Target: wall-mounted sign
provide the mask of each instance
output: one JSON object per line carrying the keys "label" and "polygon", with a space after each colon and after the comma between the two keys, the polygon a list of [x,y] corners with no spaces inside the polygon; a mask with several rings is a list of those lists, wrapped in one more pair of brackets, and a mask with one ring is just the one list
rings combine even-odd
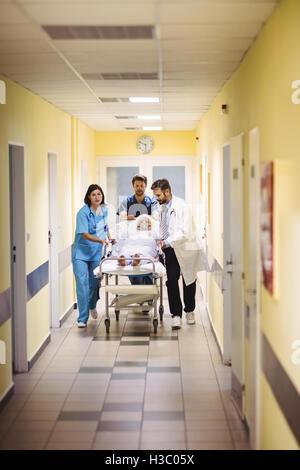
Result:
{"label": "wall-mounted sign", "polygon": [[260,219],[261,223],[261,256],[262,262],[263,284],[272,296],[274,293],[274,241],[273,237],[274,211],[274,165],[272,161],[261,165],[261,192],[260,203],[261,215]]}
{"label": "wall-mounted sign", "polygon": [[0,104],[6,104],[6,86],[4,81],[0,80]]}

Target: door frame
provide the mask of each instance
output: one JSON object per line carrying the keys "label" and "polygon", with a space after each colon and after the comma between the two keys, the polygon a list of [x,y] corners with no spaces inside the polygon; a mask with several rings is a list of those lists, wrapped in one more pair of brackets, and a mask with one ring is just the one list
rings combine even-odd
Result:
{"label": "door frame", "polygon": [[[222,147],[223,177],[223,290],[223,325],[224,330],[223,337],[223,364],[230,366],[231,364],[231,346],[232,338],[231,291],[231,262],[230,232],[231,228],[230,217],[226,217],[226,214],[231,213],[230,196],[231,168],[231,146],[230,142],[225,142]],[[225,154],[226,149],[229,149],[229,155]]]}
{"label": "door frame", "polygon": [[96,177],[105,194],[107,193],[106,168],[111,167],[139,166],[141,175],[142,174],[148,177],[148,184],[146,190],[146,194],[152,196],[151,186],[152,176],[151,170],[153,166],[185,166],[186,168],[185,174],[186,192],[186,202],[192,206],[193,191],[193,187],[190,183],[193,177],[193,162],[194,156],[185,155],[179,156],[138,156],[126,156],[96,157]]}
{"label": "door frame", "polygon": [[[26,264],[26,230],[25,207],[25,144],[8,141],[9,168],[10,208],[10,228],[11,250],[11,295],[12,317],[12,337],[13,359],[13,369],[15,373],[28,372],[27,342],[27,287]],[[14,205],[13,201],[17,195],[18,204]],[[14,148],[18,153],[13,153]]]}
{"label": "door frame", "polygon": [[49,286],[50,328],[60,328],[59,285],[59,271],[58,248],[58,195],[57,172],[57,153],[53,151],[48,151],[48,189],[49,223],[48,241],[49,243]]}
{"label": "door frame", "polygon": [[[206,255],[208,256],[208,242],[207,238],[208,226],[208,196],[209,198],[208,191],[208,158],[206,153],[202,155],[201,163],[202,167],[202,182],[201,180],[202,188],[202,207],[201,214],[202,226],[201,226],[203,241],[204,239],[204,247]],[[207,271],[202,272],[202,291],[204,304],[206,309],[208,309],[208,305],[207,298],[208,298],[207,291],[208,282],[207,281]]]}
{"label": "door frame", "polygon": [[[244,398],[245,378],[245,310],[244,281],[245,277],[244,270],[244,181],[244,133],[235,136],[230,139],[231,147],[231,153],[230,157],[231,165],[231,235],[232,274],[231,285],[231,321],[232,325],[231,350],[232,399],[241,417],[244,420],[244,408],[245,402]],[[239,187],[239,193],[232,197],[233,179],[238,181]]]}
{"label": "door frame", "polygon": [[260,395],[261,385],[260,380],[261,362],[260,305],[260,285],[261,269],[260,246],[260,137],[259,128],[257,127],[249,131],[249,170],[248,174],[249,184],[249,285],[247,292],[249,300],[250,313],[249,336],[250,362],[249,366],[250,370],[250,414],[249,418],[250,436],[251,447],[258,450],[260,447],[260,431],[261,399]]}

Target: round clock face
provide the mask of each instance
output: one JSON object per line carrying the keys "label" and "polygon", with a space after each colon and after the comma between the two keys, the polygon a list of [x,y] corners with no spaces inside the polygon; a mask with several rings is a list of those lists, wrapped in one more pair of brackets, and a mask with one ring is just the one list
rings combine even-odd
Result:
{"label": "round clock face", "polygon": [[141,153],[145,154],[149,153],[153,150],[154,146],[154,142],[152,137],[151,136],[143,135],[145,136],[141,136],[137,141],[137,148]]}

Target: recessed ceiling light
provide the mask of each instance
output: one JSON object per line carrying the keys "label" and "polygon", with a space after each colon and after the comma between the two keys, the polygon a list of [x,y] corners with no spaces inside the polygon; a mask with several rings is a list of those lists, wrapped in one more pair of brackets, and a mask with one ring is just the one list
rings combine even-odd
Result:
{"label": "recessed ceiling light", "polygon": [[149,130],[157,131],[162,130],[162,127],[160,126],[155,127],[151,126],[153,127],[149,126],[145,126],[144,128],[143,126],[143,130],[151,131]]}
{"label": "recessed ceiling light", "polygon": [[141,120],[161,120],[161,116],[159,115],[138,115],[137,118]]}
{"label": "recessed ceiling light", "polygon": [[129,97],[129,101],[133,103],[157,103],[159,102],[159,98],[157,97]]}

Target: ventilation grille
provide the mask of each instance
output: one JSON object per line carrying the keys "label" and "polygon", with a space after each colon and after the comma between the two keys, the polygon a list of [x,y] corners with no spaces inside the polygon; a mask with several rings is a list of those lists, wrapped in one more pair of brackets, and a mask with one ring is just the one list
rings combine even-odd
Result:
{"label": "ventilation grille", "polygon": [[131,131],[139,130],[142,130],[142,128],[138,127],[126,127],[123,129]]}
{"label": "ventilation grille", "polygon": [[47,32],[50,37],[55,40],[78,39],[150,39],[155,39],[154,28],[152,25],[118,26],[96,26],[92,25],[88,26],[64,25],[42,25],[43,29]]}
{"label": "ventilation grille", "polygon": [[129,98],[125,98],[105,97],[99,97],[102,103],[118,103],[123,102],[130,103]]}
{"label": "ventilation grille", "polygon": [[121,72],[117,73],[83,73],[82,76],[85,80],[158,80],[158,73],[149,73],[129,72],[131,73],[125,72]]}
{"label": "ventilation grille", "polygon": [[115,116],[115,118],[123,120],[130,119],[137,119],[137,116]]}

